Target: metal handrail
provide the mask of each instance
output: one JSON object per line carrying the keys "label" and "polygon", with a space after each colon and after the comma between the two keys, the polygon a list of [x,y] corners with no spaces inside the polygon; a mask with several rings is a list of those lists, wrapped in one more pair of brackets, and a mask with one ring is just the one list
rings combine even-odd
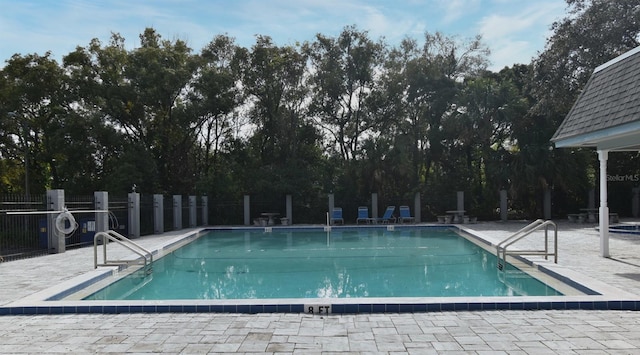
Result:
{"label": "metal handrail", "polygon": [[[498,264],[497,266],[501,271],[506,263],[506,255],[543,255],[548,261],[548,256],[554,256],[554,263],[557,263],[558,252],[557,226],[553,221],[538,219],[513,234],[501,242],[497,244],[496,248],[497,250]],[[507,248],[516,242],[536,231],[544,228],[545,231],[544,250],[520,250],[508,252]],[[553,253],[550,253],[548,249],[548,232],[549,226],[554,226],[554,248]]]}
{"label": "metal handrail", "polygon": [[[127,238],[112,230],[109,230],[105,232],[97,232],[94,237],[94,268],[101,266],[117,266],[130,263],[130,260],[107,260],[107,245],[110,240],[130,250],[141,257],[144,261],[144,265],[145,267],[153,262],[153,256],[151,252]],[[98,241],[101,237],[102,241],[103,247],[103,258],[104,262],[102,264],[98,264]]]}

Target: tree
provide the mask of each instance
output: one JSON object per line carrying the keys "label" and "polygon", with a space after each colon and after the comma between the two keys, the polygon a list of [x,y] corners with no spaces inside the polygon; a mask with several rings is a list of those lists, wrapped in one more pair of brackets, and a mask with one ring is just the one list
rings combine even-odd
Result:
{"label": "tree", "polygon": [[429,195],[438,201],[443,200],[434,194],[437,184],[444,183],[443,189],[459,188],[467,183],[455,164],[460,158],[453,149],[459,140],[459,130],[451,123],[458,116],[457,107],[465,104],[460,102],[463,79],[467,77],[473,77],[486,67],[486,56],[488,52],[479,38],[464,41],[438,33],[433,34],[425,33],[425,44],[421,47],[415,39],[404,39],[399,46],[391,49],[387,58],[378,87],[379,91],[374,91],[375,103],[371,106],[375,108],[376,128],[381,132],[378,140],[385,140],[390,149],[387,155],[392,158],[394,163],[392,180],[398,194],[429,189]]}
{"label": "tree", "polygon": [[[65,82],[63,73],[56,61],[50,58],[50,52],[44,55],[32,54],[23,56],[16,54],[8,62],[1,72],[2,76],[0,91],[2,126],[4,132],[2,158],[6,159],[3,165],[7,170],[5,177],[11,177],[11,180],[5,182],[9,191],[21,191],[27,195],[31,193],[43,193],[47,187],[51,186],[51,171],[55,172],[56,156],[62,156],[66,147],[62,145],[55,145],[52,138],[57,134],[64,134],[69,128],[65,126],[66,105],[64,100]],[[11,172],[12,168],[21,170]]]}
{"label": "tree", "polygon": [[[241,104],[240,77],[235,64],[236,56],[239,49],[234,43],[234,39],[227,36],[218,35],[201,51],[199,67],[193,85],[193,89],[188,97],[191,104],[191,110],[189,114],[199,118],[202,123],[197,129],[198,142],[201,146],[197,156],[197,169],[201,184],[220,187],[218,182],[231,183],[234,179],[221,179],[227,175],[221,160],[221,156],[229,146],[229,141],[233,139],[234,131],[233,120],[237,115],[237,109]],[[216,192],[221,189],[212,189]]]}
{"label": "tree", "polygon": [[459,105],[456,109],[456,114],[453,121],[454,130],[458,132],[458,142],[455,147],[458,155],[465,158],[459,160],[457,173],[467,181],[467,188],[476,205],[483,205],[485,211],[491,211],[493,206],[497,205],[498,190],[507,188],[512,171],[510,167],[512,160],[512,156],[517,150],[517,141],[513,140],[511,123],[520,119],[527,109],[526,102],[520,95],[515,86],[509,79],[486,71],[482,76],[465,80],[460,94]]}
{"label": "tree", "polygon": [[367,99],[374,88],[376,72],[381,68],[381,61],[384,46],[369,39],[367,32],[359,31],[353,26],[344,28],[341,34],[336,38],[331,38],[320,34],[316,35],[316,40],[305,48],[311,60],[313,70],[309,85],[313,88],[310,110],[311,115],[317,118],[317,123],[330,134],[331,145],[336,148],[340,157],[346,162],[361,157],[361,140],[368,134],[372,133],[373,119],[368,115],[369,110],[366,105]]}
{"label": "tree", "polygon": [[[194,131],[202,123],[201,118],[190,115],[186,98],[193,85],[194,74],[198,68],[198,62],[185,42],[180,40],[173,42],[164,40],[151,28],[147,28],[140,36],[140,47],[130,52],[125,50],[123,37],[113,34],[109,45],[103,48],[99,40],[93,40],[88,48],[79,47],[75,52],[65,57],[65,63],[78,83],[78,90],[87,97],[87,104],[95,106],[103,119],[114,125],[117,130],[121,130],[129,141],[125,146],[133,148],[122,153],[149,156],[154,163],[145,165],[152,170],[144,172],[144,180],[122,182],[129,186],[136,184],[144,191],[191,192],[196,181],[194,155],[197,136]],[[115,176],[124,175],[114,171]]]}
{"label": "tree", "polygon": [[316,195],[320,172],[318,169],[322,164],[321,152],[318,146],[320,136],[306,117],[306,102],[308,91],[305,82],[307,56],[294,47],[290,46],[278,47],[267,37],[258,36],[255,44],[251,49],[239,52],[239,62],[243,88],[250,106],[248,112],[251,121],[256,128],[248,143],[252,165],[247,171],[246,186],[252,191],[260,191],[264,195],[279,199],[286,193],[294,193],[303,198]]}

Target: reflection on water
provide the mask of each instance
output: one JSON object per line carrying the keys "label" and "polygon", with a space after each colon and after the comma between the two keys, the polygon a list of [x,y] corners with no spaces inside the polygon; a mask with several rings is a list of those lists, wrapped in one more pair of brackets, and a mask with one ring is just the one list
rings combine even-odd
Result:
{"label": "reflection on water", "polygon": [[136,278],[124,279],[93,296],[92,299],[195,299],[310,298],[457,296],[477,296],[546,295],[559,293],[534,279],[521,277],[498,278],[495,257],[452,232],[426,229],[386,231],[377,230],[332,232],[328,238],[325,232],[309,232],[283,233],[213,232],[154,262],[154,277],[142,286]]}

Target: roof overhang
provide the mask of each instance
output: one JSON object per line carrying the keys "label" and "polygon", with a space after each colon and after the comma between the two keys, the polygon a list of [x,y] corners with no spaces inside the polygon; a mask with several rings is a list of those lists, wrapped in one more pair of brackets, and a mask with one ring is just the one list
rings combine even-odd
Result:
{"label": "roof overhang", "polygon": [[595,148],[599,150],[618,151],[640,151],[640,121],[636,121],[625,124],[579,135],[563,138],[554,138],[555,148],[569,148],[574,147]]}

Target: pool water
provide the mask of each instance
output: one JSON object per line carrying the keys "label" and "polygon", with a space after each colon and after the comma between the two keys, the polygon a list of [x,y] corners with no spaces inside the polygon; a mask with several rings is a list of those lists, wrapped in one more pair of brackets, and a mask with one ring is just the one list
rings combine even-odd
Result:
{"label": "pool water", "polygon": [[636,224],[629,224],[627,225],[620,225],[610,226],[610,227],[609,231],[615,233],[640,235],[640,225]]}
{"label": "pool water", "polygon": [[86,300],[158,300],[181,299],[254,299],[309,298],[497,296],[532,296],[561,295],[558,291],[531,277],[510,267],[506,283],[504,273],[497,269],[495,256],[451,230],[427,228],[399,229],[392,231],[383,228],[335,229],[329,233],[319,230],[282,230],[274,228],[270,233],[261,229],[253,231],[211,231],[188,244],[155,261],[152,272],[148,275],[143,272],[134,273],[89,296]]}

